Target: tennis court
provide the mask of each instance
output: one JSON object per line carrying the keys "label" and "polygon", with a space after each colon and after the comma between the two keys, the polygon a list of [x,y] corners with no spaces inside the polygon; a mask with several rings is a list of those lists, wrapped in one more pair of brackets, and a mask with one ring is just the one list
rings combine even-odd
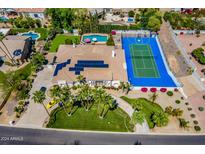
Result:
{"label": "tennis court", "polygon": [[155,60],[156,56],[154,56],[150,47],[148,44],[133,44],[129,45],[129,46],[131,54],[131,57],[130,57],[132,61],[134,75],[137,77],[147,77],[158,78],[160,76],[159,73]]}
{"label": "tennis court", "polygon": [[180,85],[178,83],[170,71],[166,63],[166,61],[163,55],[163,52],[161,51],[159,42],[157,41],[157,37],[123,37],[122,40],[122,45],[125,52],[126,63],[127,67],[127,73],[129,82],[134,86],[145,87],[143,86],[150,87],[176,87]]}

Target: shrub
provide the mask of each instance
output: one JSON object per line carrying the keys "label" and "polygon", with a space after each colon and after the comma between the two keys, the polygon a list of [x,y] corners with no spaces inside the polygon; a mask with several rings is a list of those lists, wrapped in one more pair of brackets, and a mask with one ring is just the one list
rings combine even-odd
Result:
{"label": "shrub", "polygon": [[169,106],[165,108],[165,113],[169,114],[167,115],[172,115],[173,108],[171,107],[173,106]]}
{"label": "shrub", "polygon": [[135,16],[135,12],[132,10],[128,12],[128,16],[130,17],[134,17]]}
{"label": "shrub", "polygon": [[73,43],[71,39],[66,39],[65,42],[65,44],[70,45],[74,44]]}
{"label": "shrub", "polygon": [[3,112],[0,112],[0,114],[1,116]]}
{"label": "shrub", "polygon": [[195,118],[197,116],[194,114],[189,115],[192,117],[190,118]]}
{"label": "shrub", "polygon": [[167,91],[167,95],[169,96],[173,96],[173,92],[171,91]]}
{"label": "shrub", "polygon": [[188,128],[191,127],[187,124],[189,124],[189,121],[184,120],[186,119],[181,118],[177,119],[179,120],[180,126],[182,128]]}
{"label": "shrub", "polygon": [[175,100],[175,101],[176,104],[180,104],[182,102],[179,100]]}
{"label": "shrub", "polygon": [[204,111],[204,108],[203,107],[199,107],[198,110],[200,111]]}
{"label": "shrub", "polygon": [[177,117],[182,116],[183,112],[184,111],[179,108],[176,109],[173,109],[172,114],[172,116],[176,116]]}
{"label": "shrub", "polygon": [[188,101],[187,103],[186,101],[185,105],[189,105]]}
{"label": "shrub", "polygon": [[193,110],[192,109],[190,106],[188,109],[187,107],[188,111],[189,111]]}
{"label": "shrub", "polygon": [[201,130],[200,126],[194,126],[195,131],[201,131]]}
{"label": "shrub", "polygon": [[204,53],[204,49],[202,48],[198,48],[192,51],[192,55],[199,63],[204,65],[205,63],[205,57],[203,51]]}
{"label": "shrub", "polygon": [[203,99],[205,100],[205,95],[203,95]]}
{"label": "shrub", "polygon": [[196,125],[198,125],[198,121],[196,120],[195,120],[192,122]]}
{"label": "shrub", "polygon": [[108,39],[106,44],[108,45],[106,46],[115,46],[115,45],[112,35],[110,35],[109,39]]}

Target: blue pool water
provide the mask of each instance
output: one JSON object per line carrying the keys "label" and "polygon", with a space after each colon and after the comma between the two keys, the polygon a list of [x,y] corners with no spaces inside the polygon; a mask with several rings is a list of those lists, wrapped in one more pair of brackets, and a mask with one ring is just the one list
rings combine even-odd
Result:
{"label": "blue pool water", "polygon": [[36,40],[41,36],[37,33],[32,32],[29,32],[21,34],[21,36],[29,36],[33,39],[31,40]]}
{"label": "blue pool water", "polygon": [[[157,42],[156,37],[148,38],[143,38],[129,37],[125,37],[127,38],[122,38],[122,45],[125,52],[126,61],[127,67],[127,73],[129,82],[134,86],[143,87],[175,87],[179,86],[174,77],[171,73],[166,66],[165,62],[163,60],[163,53],[160,52],[160,49]],[[130,44],[149,44],[152,50],[153,54],[158,56],[155,59],[160,76],[159,78],[154,78],[138,77],[134,76],[133,67],[129,47]]]}
{"label": "blue pool water", "polygon": [[128,22],[132,23],[133,21],[134,23],[134,18],[130,17],[128,18]]}
{"label": "blue pool water", "polygon": [[96,38],[98,40],[96,42],[103,42],[107,42],[108,38],[107,36],[101,35],[85,35],[84,37],[83,35],[83,40],[85,43],[85,39],[89,39],[92,41],[90,42],[94,42],[96,41],[93,41],[93,38]]}
{"label": "blue pool water", "polygon": [[4,16],[1,16],[0,19],[0,23],[1,21],[4,22],[8,21],[8,18]]}

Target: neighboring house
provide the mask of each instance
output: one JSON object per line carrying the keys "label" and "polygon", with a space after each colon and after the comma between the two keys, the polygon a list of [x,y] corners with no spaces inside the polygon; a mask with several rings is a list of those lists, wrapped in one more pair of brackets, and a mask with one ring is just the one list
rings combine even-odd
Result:
{"label": "neighboring house", "polygon": [[1,41],[0,42],[0,56],[1,60],[6,61],[12,62],[12,59],[15,63],[20,64],[24,63],[26,59],[27,59],[30,54],[32,50],[32,42],[31,37],[25,36],[8,35]]}
{"label": "neighboring house", "polygon": [[8,34],[10,30],[9,28],[0,28],[0,34],[1,32],[4,36]]}
{"label": "neighboring house", "polygon": [[96,14],[96,11],[99,16],[103,15],[103,13],[107,13],[110,9],[100,8],[88,8],[88,10],[92,15]]}
{"label": "neighboring house", "polygon": [[15,9],[18,15],[21,16],[28,16],[35,19],[39,19],[44,20],[45,18],[45,12],[44,14],[45,8],[17,8]]}

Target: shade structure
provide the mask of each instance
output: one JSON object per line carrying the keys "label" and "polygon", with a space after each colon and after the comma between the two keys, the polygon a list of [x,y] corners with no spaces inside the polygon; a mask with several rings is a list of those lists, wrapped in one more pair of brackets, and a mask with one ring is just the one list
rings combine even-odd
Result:
{"label": "shade structure", "polygon": [[167,88],[161,88],[160,91],[162,92],[166,92],[167,90]]}
{"label": "shade structure", "polygon": [[97,42],[97,38],[93,38],[92,41]]}
{"label": "shade structure", "polygon": [[141,88],[142,93],[143,92],[147,92],[148,90],[148,89],[144,87],[145,88]]}
{"label": "shade structure", "polygon": [[157,88],[151,88],[150,91],[152,92],[156,92],[157,90]]}
{"label": "shade structure", "polygon": [[88,38],[86,39],[85,40],[86,43],[90,43],[92,41]]}

